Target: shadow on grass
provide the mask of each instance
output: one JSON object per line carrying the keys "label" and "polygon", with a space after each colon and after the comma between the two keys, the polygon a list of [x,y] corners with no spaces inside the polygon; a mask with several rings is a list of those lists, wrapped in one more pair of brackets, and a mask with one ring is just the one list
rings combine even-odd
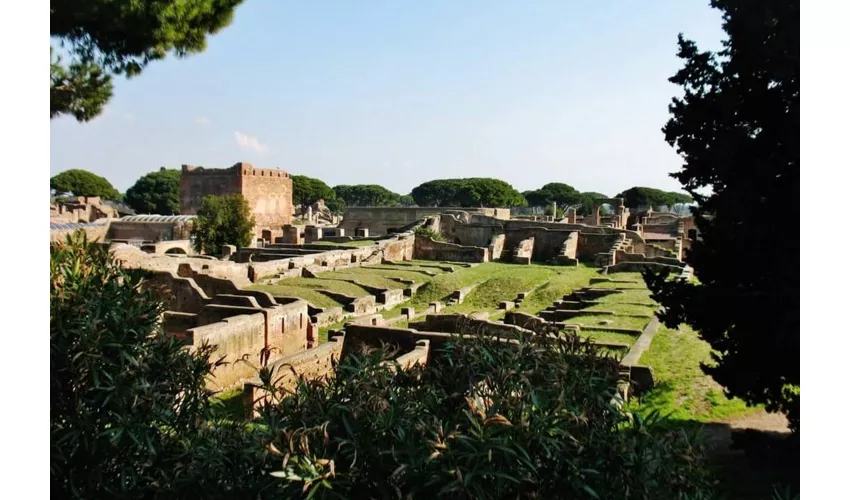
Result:
{"label": "shadow on grass", "polygon": [[657,423],[665,428],[698,431],[708,459],[708,464],[717,481],[716,490],[719,499],[738,500],[786,500],[799,499],[800,486],[799,465],[799,437],[787,432],[736,428],[727,423],[703,422],[692,420],[680,420],[667,418]]}

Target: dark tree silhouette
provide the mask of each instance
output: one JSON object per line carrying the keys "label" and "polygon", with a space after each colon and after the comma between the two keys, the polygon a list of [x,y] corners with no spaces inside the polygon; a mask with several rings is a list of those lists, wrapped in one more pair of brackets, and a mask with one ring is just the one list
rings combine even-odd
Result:
{"label": "dark tree silhouette", "polygon": [[[679,36],[679,56],[685,64],[670,81],[680,86],[685,96],[673,99],[670,109],[672,117],[663,130],[667,140],[685,160],[682,170],[673,174],[700,205],[694,212],[701,237],[686,254],[686,261],[694,268],[699,284],[665,279],[664,275],[644,274],[648,285],[665,308],[662,318],[668,326],[690,323],[716,352],[714,365],[703,369],[727,389],[727,395],[740,397],[749,403],[764,403],[768,410],[787,413],[793,431],[799,431],[799,345],[800,325],[799,302],[799,240],[787,218],[775,215],[787,212],[788,201],[799,200],[800,178],[799,1],[753,0],[713,0],[711,5],[723,11],[723,28],[728,36],[721,53],[700,52],[695,43]],[[700,195],[707,187],[712,194]]]}
{"label": "dark tree silhouette", "polygon": [[112,95],[112,75],[120,75],[130,77],[138,75],[149,62],[162,59],[169,54],[184,57],[204,50],[207,36],[217,32],[231,23],[234,10],[244,0],[149,0],[142,2],[103,0],[51,0],[50,35],[64,50],[68,64],[51,48],[51,62],[50,113],[51,119],[66,114],[72,115],[80,122],[88,121],[99,115]]}
{"label": "dark tree silhouette", "polygon": [[644,208],[664,206],[671,207],[674,205],[682,203],[690,203],[694,200],[692,197],[682,193],[664,191],[654,188],[635,186],[617,194],[616,198],[623,198],[626,206],[632,208]]}

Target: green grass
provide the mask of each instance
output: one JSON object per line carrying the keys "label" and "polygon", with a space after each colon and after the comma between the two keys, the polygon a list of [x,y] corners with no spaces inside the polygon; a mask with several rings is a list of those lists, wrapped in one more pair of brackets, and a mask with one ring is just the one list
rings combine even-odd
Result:
{"label": "green grass", "polygon": [[589,338],[601,342],[615,342],[628,344],[631,347],[638,338],[635,336],[617,332],[601,331],[595,331],[591,332],[585,331],[581,331],[580,336],[584,338]]}
{"label": "green grass", "polygon": [[[650,318],[634,318],[611,315],[593,315],[591,316],[577,316],[566,321],[567,324],[598,327],[603,326],[619,328],[629,328],[641,330],[650,322]],[[599,323],[605,320],[609,320],[613,323],[603,325]]]}
{"label": "green grass", "polygon": [[378,264],[367,266],[367,268],[373,270],[392,271],[400,273],[409,273],[416,276],[414,279],[418,279],[419,281],[432,279],[435,276],[446,273],[446,272],[436,268],[431,267],[413,266],[408,266],[388,264]]}
{"label": "green grass", "polygon": [[295,297],[305,300],[315,306],[324,308],[337,307],[343,306],[329,297],[312,289],[296,286],[292,286],[285,284],[276,284],[274,285],[254,285],[248,289],[263,291],[270,293],[274,296]]}
{"label": "green grass", "polygon": [[650,347],[641,357],[640,364],[652,366],[655,378],[655,387],[640,398],[634,406],[639,413],[646,415],[656,409],[663,415],[668,415],[672,420],[706,422],[757,411],[753,408],[748,408],[742,400],[726,398],[720,386],[701,370],[700,363],[712,363],[710,346],[699,338],[691,328],[684,325],[675,330],[661,326],[656,334]]}
{"label": "green grass", "polygon": [[242,391],[239,387],[230,390],[216,394],[212,399],[214,405],[215,415],[218,418],[240,421],[245,419],[245,406],[242,397]]}
{"label": "green grass", "polygon": [[619,314],[643,314],[652,316],[657,309],[656,307],[639,305],[627,304],[612,302],[605,302],[607,303],[594,304],[584,308],[583,311],[614,311]]}
{"label": "green grass", "polygon": [[324,273],[319,275],[321,280],[343,279],[350,280],[355,280],[369,286],[385,289],[400,289],[407,288],[407,285],[387,278],[387,277],[374,273],[353,273],[337,271],[337,272]]}
{"label": "green grass", "polygon": [[465,266],[461,265],[457,263],[452,263],[444,261],[440,261],[420,260],[414,259],[412,260],[406,261],[400,266],[411,265],[421,267],[430,268],[447,267],[451,267],[455,269],[469,269]]}
{"label": "green grass", "polygon": [[621,293],[617,293],[598,298],[599,302],[615,304],[625,302],[655,303],[650,297],[650,290],[643,288],[645,289],[626,290]]}
{"label": "green grass", "polygon": [[318,307],[337,307],[342,305],[318,291],[322,289],[357,297],[370,294],[364,289],[354,284],[332,279],[312,278],[302,278],[286,278],[273,285],[255,285],[248,289],[265,291],[275,296],[297,297],[305,300]]}
{"label": "green grass", "polygon": [[339,272],[347,275],[362,276],[377,276],[387,278],[399,278],[411,280],[420,284],[433,278],[418,272],[401,269],[389,269],[379,266],[365,266],[360,267],[349,268]]}
{"label": "green grass", "polygon": [[531,295],[525,299],[517,310],[525,313],[535,314],[549,306],[555,301],[560,299],[565,295],[570,293],[576,289],[586,286],[590,278],[598,276],[598,269],[597,269],[580,264],[577,268],[564,268],[539,288],[533,291]]}
{"label": "green grass", "polygon": [[469,294],[462,303],[449,308],[453,311],[466,313],[480,311],[496,311],[500,302],[507,300],[513,301],[520,292],[527,291],[555,276],[557,271],[547,267],[528,266],[528,269],[524,269],[520,272],[508,269],[501,271],[496,275],[488,279]]}

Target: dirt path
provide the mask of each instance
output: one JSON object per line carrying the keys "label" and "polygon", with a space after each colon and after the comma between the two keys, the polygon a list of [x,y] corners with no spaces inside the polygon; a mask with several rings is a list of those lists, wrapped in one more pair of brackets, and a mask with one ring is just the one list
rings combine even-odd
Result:
{"label": "dirt path", "polygon": [[769,413],[763,410],[758,410],[753,413],[712,422],[705,425],[704,431],[707,444],[714,454],[734,453],[731,449],[733,431],[750,430],[779,435],[790,433],[786,417],[778,413]]}
{"label": "dirt path", "polygon": [[[749,414],[709,423],[704,426],[704,435],[711,460],[718,469],[721,482],[718,486],[731,498],[740,499],[771,499],[774,485],[787,485],[793,488],[798,488],[797,480],[782,471],[795,464],[787,463],[782,457],[787,455],[778,452],[777,444],[790,434],[787,420],[783,414],[771,414],[761,409]],[[742,433],[748,438],[742,441],[748,452],[733,446],[733,435]]]}

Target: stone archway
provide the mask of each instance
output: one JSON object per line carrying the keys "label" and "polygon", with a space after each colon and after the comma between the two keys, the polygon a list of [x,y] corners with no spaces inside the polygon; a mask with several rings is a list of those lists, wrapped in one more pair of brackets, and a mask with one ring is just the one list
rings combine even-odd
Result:
{"label": "stone archway", "polygon": [[601,226],[601,217],[600,210],[603,205],[610,205],[613,210],[613,217],[614,227],[619,228],[625,228],[627,213],[623,198],[611,198],[607,199],[598,199],[594,200],[591,211],[591,219],[592,225]]}

